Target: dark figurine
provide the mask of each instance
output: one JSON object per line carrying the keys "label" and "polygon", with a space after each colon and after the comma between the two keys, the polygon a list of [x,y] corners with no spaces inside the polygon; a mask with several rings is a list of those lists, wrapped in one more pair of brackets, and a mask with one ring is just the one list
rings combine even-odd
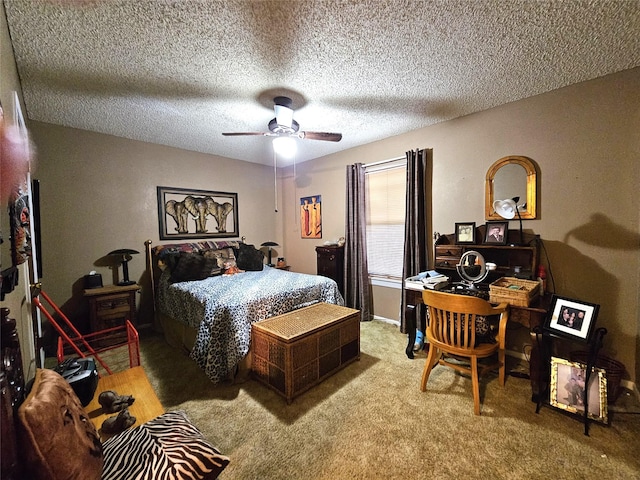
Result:
{"label": "dark figurine", "polygon": [[115,413],[123,410],[129,407],[135,401],[134,397],[127,395],[120,396],[114,391],[109,390],[104,392],[100,393],[99,398],[99,402],[102,407],[104,413]]}
{"label": "dark figurine", "polygon": [[116,434],[121,432],[132,426],[136,422],[136,418],[130,415],[129,411],[126,408],[117,415],[107,418],[102,424],[101,429],[103,433],[108,434]]}

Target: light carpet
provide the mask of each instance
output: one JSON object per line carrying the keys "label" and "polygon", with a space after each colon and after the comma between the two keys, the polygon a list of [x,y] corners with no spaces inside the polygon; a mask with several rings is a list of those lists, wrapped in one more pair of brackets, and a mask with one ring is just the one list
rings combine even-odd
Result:
{"label": "light carpet", "polygon": [[481,416],[474,416],[470,379],[444,367],[436,367],[429,380],[427,392],[421,392],[419,386],[425,355],[409,360],[404,353],[406,338],[395,325],[378,321],[361,323],[361,358],[297,398],[289,406],[281,396],[251,378],[231,384],[213,385],[191,359],[167,344],[161,335],[147,334],[141,341],[142,363],[166,410],[183,409],[209,440],[232,460],[220,479],[393,479],[398,478],[463,479],[623,479],[640,478],[640,415],[613,413],[610,426],[592,422],[589,436],[585,436],[581,420],[548,406],[536,414],[528,380],[508,376],[505,388],[499,386],[496,375],[487,375],[481,383]]}

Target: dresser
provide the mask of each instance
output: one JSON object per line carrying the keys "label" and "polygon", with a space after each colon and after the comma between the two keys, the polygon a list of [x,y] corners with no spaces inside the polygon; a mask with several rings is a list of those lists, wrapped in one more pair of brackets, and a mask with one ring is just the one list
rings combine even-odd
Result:
{"label": "dresser", "polygon": [[340,292],[344,297],[344,280],[343,276],[344,270],[344,247],[336,245],[334,246],[328,246],[325,245],[316,247],[317,259],[317,274],[333,279],[337,284]]}

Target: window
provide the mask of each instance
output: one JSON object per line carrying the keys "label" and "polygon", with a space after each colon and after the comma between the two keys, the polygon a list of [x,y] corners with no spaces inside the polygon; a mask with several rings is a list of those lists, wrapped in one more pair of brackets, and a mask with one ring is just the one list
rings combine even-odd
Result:
{"label": "window", "polygon": [[402,279],[403,263],[405,211],[406,197],[406,160],[400,160],[372,166],[366,168],[365,180],[366,184],[367,252],[369,275],[390,278]]}

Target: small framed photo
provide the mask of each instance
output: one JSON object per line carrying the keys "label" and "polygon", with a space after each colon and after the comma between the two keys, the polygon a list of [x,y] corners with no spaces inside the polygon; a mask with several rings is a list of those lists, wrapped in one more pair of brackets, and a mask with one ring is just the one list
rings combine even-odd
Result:
{"label": "small framed photo", "polygon": [[586,401],[587,405],[587,414],[588,418],[607,424],[608,420],[607,387],[606,371],[593,366],[587,387],[586,382],[586,365],[578,362],[571,362],[561,358],[551,357],[550,405],[571,413],[584,415]]}
{"label": "small framed photo", "polygon": [[484,242],[485,244],[498,245],[506,245],[507,241],[508,227],[508,222],[504,221],[492,221],[486,223],[486,226]]}
{"label": "small framed photo", "polygon": [[475,230],[476,226],[475,222],[462,222],[458,223],[455,223],[455,244],[476,244],[476,237]]}
{"label": "small framed photo", "polygon": [[585,302],[555,295],[553,294],[549,311],[545,320],[544,329],[555,335],[577,341],[588,343],[595,326],[599,305]]}

